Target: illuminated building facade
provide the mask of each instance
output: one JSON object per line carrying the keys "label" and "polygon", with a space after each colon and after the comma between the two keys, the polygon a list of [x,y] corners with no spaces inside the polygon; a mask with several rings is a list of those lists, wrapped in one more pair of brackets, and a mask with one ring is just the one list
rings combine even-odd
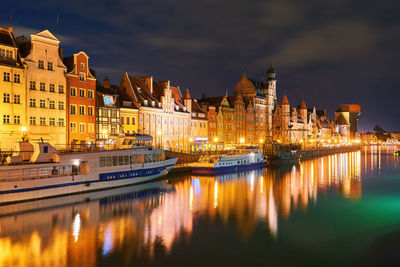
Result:
{"label": "illuminated building facade", "polygon": [[196,100],[191,100],[187,89],[185,96],[185,100],[189,100],[192,101],[191,106],[191,140],[190,138],[191,144],[191,151],[202,151],[210,149],[210,141],[208,136],[208,132],[209,124],[206,114],[200,107]]}
{"label": "illuminated building facade", "polygon": [[120,119],[121,123],[122,131],[125,135],[129,135],[133,134],[138,133],[138,129],[139,109],[135,106],[134,106],[133,102],[128,99],[122,99],[120,105]]}
{"label": "illuminated building facade", "polygon": [[345,104],[347,105],[342,105],[337,109],[335,113],[336,131],[343,137],[349,139],[354,137],[358,130],[358,119],[361,113],[361,106],[357,104]]}
{"label": "illuminated building facade", "polygon": [[26,100],[25,77],[25,67],[22,62],[18,52],[18,48],[11,28],[0,28],[0,95],[2,99],[1,105],[0,118],[1,127],[0,134],[0,150],[11,150],[16,142],[20,141],[26,130]]}
{"label": "illuminated building facade", "polygon": [[169,81],[157,82],[153,81],[153,77],[136,77],[124,72],[120,86],[120,94],[129,98],[133,105],[139,107],[139,117],[138,132],[142,134],[148,134],[152,136],[154,141],[155,146],[170,150],[184,152],[190,152],[191,112],[191,99],[184,99],[180,91],[179,87],[171,86]]}
{"label": "illuminated building facade", "polygon": [[64,63],[67,68],[67,72],[66,76],[67,80],[67,104],[68,108],[67,127],[68,144],[79,144],[81,145],[95,143],[95,130],[96,118],[95,114],[96,100],[96,79],[90,72],[88,60],[89,58],[85,52],[79,52],[70,57],[64,58]]}
{"label": "illuminated building facade", "polygon": [[102,86],[97,82],[96,89],[96,142],[100,144],[110,144],[114,143],[116,139],[120,136],[121,132],[120,126],[120,105],[118,97],[118,88],[110,84],[108,78],[105,78]]}
{"label": "illuminated building facade", "polygon": [[67,142],[67,130],[66,123],[67,119],[66,104],[67,100],[66,93],[66,78],[65,76],[67,69],[62,61],[62,56],[60,52],[59,45],[60,41],[52,34],[47,30],[35,34],[31,34],[31,41],[22,36],[17,38],[23,59],[23,63],[27,65],[26,78],[26,109],[27,133],[31,141],[36,142],[44,141],[57,146],[64,146]]}

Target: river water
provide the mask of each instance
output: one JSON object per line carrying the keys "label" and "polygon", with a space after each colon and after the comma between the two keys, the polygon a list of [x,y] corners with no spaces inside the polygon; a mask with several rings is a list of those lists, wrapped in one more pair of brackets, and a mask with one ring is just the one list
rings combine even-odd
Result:
{"label": "river water", "polygon": [[188,175],[169,176],[165,179],[142,185],[5,206],[0,206],[0,266],[140,266],[144,265],[163,266],[226,266],[359,265],[380,265],[400,262],[400,159],[394,155],[392,148],[380,147],[365,147],[361,151],[338,154],[301,162],[297,165],[263,169],[214,177],[204,177]]}

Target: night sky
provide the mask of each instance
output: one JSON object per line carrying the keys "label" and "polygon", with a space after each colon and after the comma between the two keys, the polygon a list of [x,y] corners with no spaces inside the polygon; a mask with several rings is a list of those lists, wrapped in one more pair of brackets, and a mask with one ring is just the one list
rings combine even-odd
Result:
{"label": "night sky", "polygon": [[[359,121],[361,130],[371,130],[376,123],[388,130],[400,130],[400,78],[399,74],[400,46],[400,1],[337,0],[283,1],[279,0],[263,1],[224,1],[210,0],[202,1],[156,0],[134,1],[125,0],[99,1],[55,1],[21,1],[15,0],[2,3],[0,17],[1,26],[10,27],[10,13],[16,36],[27,35],[49,28],[61,41],[65,57],[82,50],[89,54],[91,67],[96,70],[98,79],[102,80],[106,74],[114,84],[119,84],[123,71],[138,76],[152,75],[155,80],[171,80],[171,84],[180,86],[181,90],[189,89],[193,97],[225,95],[226,89],[231,95],[244,70],[250,78],[259,79],[266,77],[266,69],[271,63],[275,66],[278,77],[277,91],[279,103],[285,90],[291,104],[298,105],[304,97],[308,107],[327,108],[330,118],[334,118],[334,111],[340,104],[357,103],[362,106],[363,112]],[[57,13],[60,19],[57,27]]]}

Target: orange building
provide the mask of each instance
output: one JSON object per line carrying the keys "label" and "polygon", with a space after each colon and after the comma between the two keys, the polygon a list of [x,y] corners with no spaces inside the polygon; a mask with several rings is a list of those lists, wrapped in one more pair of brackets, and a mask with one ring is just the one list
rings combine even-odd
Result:
{"label": "orange building", "polygon": [[88,61],[89,58],[85,52],[79,52],[70,57],[64,58],[64,63],[67,67],[67,105],[68,109],[67,116],[67,140],[68,144],[90,144],[95,143],[95,125],[96,121],[95,112],[96,101],[95,103],[96,91],[96,79],[90,72]]}

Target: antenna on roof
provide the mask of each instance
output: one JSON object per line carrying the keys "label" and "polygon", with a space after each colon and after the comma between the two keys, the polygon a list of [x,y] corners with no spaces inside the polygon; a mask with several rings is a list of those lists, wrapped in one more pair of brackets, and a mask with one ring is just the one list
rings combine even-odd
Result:
{"label": "antenna on roof", "polygon": [[57,13],[56,26],[56,33],[58,36],[59,24],[59,13]]}
{"label": "antenna on roof", "polygon": [[12,20],[13,14],[15,10],[16,9],[11,9],[13,10],[10,10],[8,14],[10,18],[10,28],[12,26],[13,22]]}

